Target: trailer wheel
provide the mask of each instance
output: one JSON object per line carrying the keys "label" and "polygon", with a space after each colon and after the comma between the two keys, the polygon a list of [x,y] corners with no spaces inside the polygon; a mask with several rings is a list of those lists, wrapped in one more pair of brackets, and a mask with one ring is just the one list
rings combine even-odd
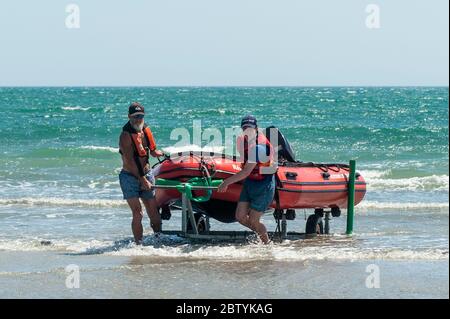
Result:
{"label": "trailer wheel", "polygon": [[321,217],[317,214],[313,214],[308,217],[306,224],[306,228],[305,233],[308,235],[312,235],[323,234],[324,232],[323,222]]}
{"label": "trailer wheel", "polygon": [[[194,213],[194,217],[196,222],[197,229],[199,234],[205,233],[206,232],[208,228],[207,225],[207,221],[205,217],[200,213]],[[188,222],[187,229],[188,231],[192,231],[192,227],[190,222]]]}
{"label": "trailer wheel", "polygon": [[165,205],[160,207],[160,215],[162,220],[170,220],[171,216],[171,212],[170,207],[169,205]]}

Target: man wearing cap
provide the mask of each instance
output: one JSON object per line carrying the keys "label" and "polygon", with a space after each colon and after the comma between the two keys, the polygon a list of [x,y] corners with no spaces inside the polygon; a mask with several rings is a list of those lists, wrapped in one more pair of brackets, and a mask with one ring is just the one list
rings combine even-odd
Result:
{"label": "man wearing cap", "polygon": [[237,140],[237,148],[240,154],[242,170],[236,174],[226,179],[219,187],[218,192],[226,192],[229,185],[244,180],[242,189],[236,211],[236,219],[243,225],[258,233],[263,243],[267,244],[269,240],[266,228],[259,220],[272,202],[275,194],[275,183],[274,174],[276,171],[273,167],[274,150],[270,142],[258,128],[256,118],[251,115],[246,115],[241,122],[241,126],[243,133]]}
{"label": "man wearing cap", "polygon": [[140,103],[134,102],[129,107],[128,116],[129,120],[123,127],[119,142],[119,151],[122,156],[123,166],[119,176],[120,185],[123,193],[123,197],[127,202],[133,214],[132,223],[132,230],[136,244],[141,244],[143,235],[142,219],[143,215],[140,198],[144,205],[151,222],[151,227],[158,237],[161,230],[161,219],[159,214],[155,197],[155,191],[152,187],[155,181],[149,162],[149,156],[158,157],[164,155],[162,151],[157,150],[155,141],[151,131],[144,121],[145,112],[144,108]]}

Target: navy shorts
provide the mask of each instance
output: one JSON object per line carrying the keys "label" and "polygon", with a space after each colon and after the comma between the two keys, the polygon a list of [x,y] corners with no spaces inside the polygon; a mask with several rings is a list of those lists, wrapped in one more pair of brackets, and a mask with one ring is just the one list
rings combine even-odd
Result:
{"label": "navy shorts", "polygon": [[[149,190],[143,190],[140,188],[140,184],[137,178],[132,174],[122,169],[119,175],[120,184],[123,194],[124,200],[134,198],[153,199],[155,196],[155,189]],[[155,178],[151,169],[146,175],[147,180],[153,185],[155,184]]]}
{"label": "navy shorts", "polygon": [[240,195],[239,202],[250,202],[250,208],[256,211],[261,212],[265,212],[269,207],[273,200],[275,192],[275,178],[273,174],[272,176],[268,176],[264,179],[260,181],[251,180],[247,178],[244,182],[244,184]]}

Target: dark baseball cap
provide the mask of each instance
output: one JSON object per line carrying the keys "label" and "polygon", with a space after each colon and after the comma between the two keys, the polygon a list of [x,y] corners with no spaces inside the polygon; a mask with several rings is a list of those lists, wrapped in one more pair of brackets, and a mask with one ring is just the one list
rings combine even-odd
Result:
{"label": "dark baseball cap", "polygon": [[143,115],[145,114],[145,110],[143,106],[139,103],[138,102],[134,102],[130,104],[129,109],[129,115],[136,115],[140,114]]}
{"label": "dark baseball cap", "polygon": [[252,115],[246,115],[241,121],[241,128],[248,127],[256,128],[257,126],[257,122],[256,118]]}

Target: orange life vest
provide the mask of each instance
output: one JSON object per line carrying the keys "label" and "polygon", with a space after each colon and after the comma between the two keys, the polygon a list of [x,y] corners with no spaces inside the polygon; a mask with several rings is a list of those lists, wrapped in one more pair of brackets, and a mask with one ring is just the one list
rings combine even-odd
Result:
{"label": "orange life vest", "polygon": [[[149,127],[145,123],[144,125],[143,132],[138,132],[131,126],[130,122],[126,122],[128,123],[121,129],[125,132],[129,133],[132,140],[135,152],[135,156],[140,157],[148,157],[147,151],[144,147],[142,137],[145,136],[149,150],[152,151],[156,150],[156,144],[152,133]],[[121,150],[118,151],[122,154]]]}
{"label": "orange life vest", "polygon": [[[156,150],[156,144],[152,133],[149,127],[145,123],[144,125],[143,132],[138,132],[131,126],[130,122],[126,122],[128,123],[122,128],[123,132],[129,133],[132,140],[134,151],[134,159],[139,172],[140,176],[145,176],[145,172],[139,159],[139,157],[145,157],[148,164],[149,152],[147,151],[152,151]],[[146,149],[143,144],[143,137],[146,139],[148,147]],[[120,148],[118,153],[123,154]]]}
{"label": "orange life vest", "polygon": [[153,136],[151,131],[149,127],[143,127],[143,132],[139,133],[131,133],[131,137],[133,141],[134,146],[138,156],[140,157],[144,157],[148,156],[147,150],[144,148],[142,139],[144,135],[148,143],[148,148],[151,152],[152,151],[156,150],[156,144]]}
{"label": "orange life vest", "polygon": [[249,160],[249,150],[259,145],[263,146],[269,150],[268,160],[264,162],[258,160],[255,167],[252,171],[248,178],[252,180],[263,180],[267,175],[271,175],[275,173],[272,169],[271,172],[264,172],[263,168],[273,167],[274,152],[273,147],[270,142],[265,135],[258,131],[257,138],[257,142],[256,139],[250,143],[248,141],[248,137],[245,135],[238,136],[237,141],[237,148],[243,160],[241,164],[242,169]]}

